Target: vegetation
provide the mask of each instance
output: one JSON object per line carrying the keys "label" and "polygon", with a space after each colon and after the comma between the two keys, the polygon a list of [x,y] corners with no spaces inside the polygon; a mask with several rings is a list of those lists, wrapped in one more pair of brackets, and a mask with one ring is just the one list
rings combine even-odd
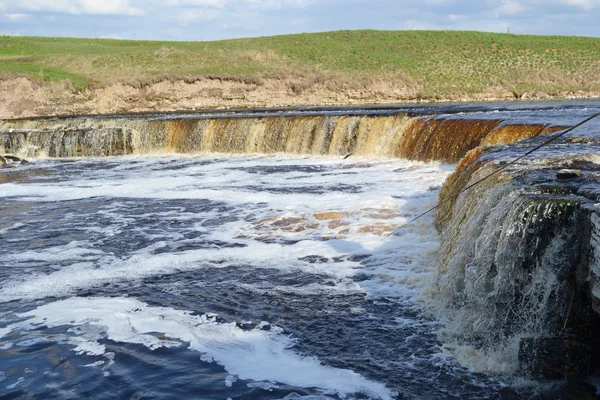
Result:
{"label": "vegetation", "polygon": [[297,80],[296,92],[316,83],[326,83],[340,88],[359,85],[367,80],[378,79],[402,86],[415,88],[424,97],[477,93],[496,88],[521,93],[525,91],[543,91],[551,94],[563,91],[597,91],[600,87],[600,38],[536,36],[455,31],[341,31],[325,33],[304,34],[207,42],[173,42],[27,37],[0,37],[0,74],[23,74],[49,83],[69,79],[76,89],[91,85],[105,85],[118,82],[140,85],[164,79],[194,79],[205,76],[214,76],[259,84],[269,78]]}

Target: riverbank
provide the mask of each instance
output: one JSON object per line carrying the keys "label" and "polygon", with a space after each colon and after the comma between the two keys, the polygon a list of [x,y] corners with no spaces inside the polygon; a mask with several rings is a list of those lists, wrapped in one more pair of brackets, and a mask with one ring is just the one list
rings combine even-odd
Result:
{"label": "riverbank", "polygon": [[481,93],[448,95],[443,97],[425,98],[418,97],[404,89],[386,85],[382,82],[361,89],[331,90],[324,86],[315,87],[300,94],[295,94],[289,87],[289,82],[274,79],[267,81],[261,86],[237,81],[214,78],[201,78],[193,82],[165,80],[139,87],[120,83],[75,91],[66,83],[44,85],[24,76],[0,81],[0,118],[5,119],[41,116],[149,112],[189,111],[210,109],[324,106],[444,102],[466,102],[571,99],[591,99],[600,98],[600,92],[566,91],[550,95],[544,92],[526,92],[518,98],[512,92],[500,90]]}

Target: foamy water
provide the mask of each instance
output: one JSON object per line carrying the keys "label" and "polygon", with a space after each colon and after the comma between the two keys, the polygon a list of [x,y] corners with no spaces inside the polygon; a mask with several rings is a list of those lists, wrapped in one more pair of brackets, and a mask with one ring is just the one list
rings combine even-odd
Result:
{"label": "foamy water", "polygon": [[1,345],[6,363],[0,370],[2,394],[19,390],[48,396],[109,394],[115,396],[234,398],[300,398],[304,396],[387,399],[399,394],[413,398],[485,397],[490,383],[458,367],[441,352],[435,333],[440,325],[424,315],[421,303],[431,287],[439,241],[430,215],[388,237],[399,226],[436,203],[441,185],[454,166],[393,161],[369,161],[275,157],[233,158],[159,157],[42,161],[1,174],[0,195],[3,199],[0,256]]}

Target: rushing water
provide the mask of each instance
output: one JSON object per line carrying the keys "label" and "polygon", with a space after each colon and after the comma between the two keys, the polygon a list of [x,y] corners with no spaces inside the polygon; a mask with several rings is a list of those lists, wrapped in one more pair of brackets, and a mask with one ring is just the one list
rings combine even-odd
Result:
{"label": "rushing water", "polygon": [[40,160],[19,168],[0,172],[0,221],[0,394],[8,397],[63,398],[90,398],[315,399],[319,398],[378,399],[489,398],[504,385],[495,380],[467,372],[447,355],[436,335],[441,325],[426,314],[427,292],[435,271],[439,238],[429,216],[387,238],[390,231],[436,203],[441,185],[454,167],[450,165],[412,163],[404,161],[357,161],[317,158],[260,157],[242,158],[173,157],[127,157],[98,159]]}
{"label": "rushing water", "polygon": [[[372,158],[397,157],[454,162],[479,143],[492,144],[512,142],[574,124],[598,109],[598,104],[489,108],[444,107],[444,116],[426,108],[363,110],[270,111],[261,114],[109,116],[3,122],[4,152],[30,156],[125,155],[119,158],[43,159],[0,172],[0,398],[51,398],[350,399],[434,399],[493,398],[509,384],[526,397],[537,390],[512,378],[485,376],[472,371],[514,373],[519,362],[491,357],[464,334],[482,314],[482,308],[459,307],[466,318],[455,318],[440,287],[455,295],[457,283],[446,284],[438,260],[440,241],[430,215],[403,229],[394,230],[438,201],[439,189],[455,166]],[[572,143],[589,143],[583,150],[565,143],[550,146],[528,161],[532,170],[574,152],[595,163],[597,125],[589,125]],[[494,234],[475,234],[458,226],[461,249],[473,247],[481,255],[480,239],[488,242]],[[508,215],[500,206],[487,226],[492,233]],[[497,148],[509,160],[520,154],[520,145]],[[488,197],[489,210],[506,196]],[[221,157],[197,155],[211,150],[228,154]],[[465,217],[456,219],[461,224],[474,215],[467,206]],[[464,262],[457,258],[455,270],[463,270]],[[487,291],[485,280],[474,280]],[[175,152],[189,155],[163,156]]]}

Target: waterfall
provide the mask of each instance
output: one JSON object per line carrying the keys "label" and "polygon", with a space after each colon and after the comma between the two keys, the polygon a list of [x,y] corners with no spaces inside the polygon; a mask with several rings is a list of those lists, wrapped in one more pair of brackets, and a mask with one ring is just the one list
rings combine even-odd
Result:
{"label": "waterfall", "polygon": [[80,129],[58,130],[50,133],[42,130],[32,130],[23,132],[19,134],[9,134],[4,136],[4,147],[6,152],[15,154],[27,158],[50,157],[69,157],[88,156],[92,157],[125,155],[132,153],[132,136],[131,132],[121,128],[101,128],[99,129]]}
{"label": "waterfall", "polygon": [[[3,121],[0,125],[2,153],[11,153],[25,158],[209,153],[230,154],[286,154],[340,157],[350,154],[364,158],[403,158],[413,160],[458,163],[456,170],[447,180],[440,194],[442,204],[435,223],[441,234],[440,264],[435,290],[435,302],[441,313],[449,318],[448,331],[458,342],[468,343],[490,355],[494,354],[514,372],[521,364],[544,377],[560,377],[585,374],[595,363],[590,357],[595,330],[600,327],[600,218],[594,205],[597,192],[584,193],[569,183],[556,183],[555,170],[575,164],[591,169],[578,155],[567,155],[564,147],[555,147],[554,159],[547,155],[529,164],[520,164],[459,195],[463,188],[487,175],[515,157],[511,146],[501,146],[518,142],[524,148],[535,145],[537,137],[551,134],[565,128],[551,123],[524,123],[502,118],[484,118],[476,114],[376,113],[302,112],[288,113],[280,111],[263,114],[205,114],[158,116],[147,115],[47,118]],[[549,369],[553,362],[547,358],[549,353],[556,354],[556,360],[569,359]]]}
{"label": "waterfall", "polygon": [[[448,334],[460,343],[469,343],[515,371],[520,367],[528,369],[533,375],[546,378],[561,378],[588,374],[598,362],[594,352],[596,333],[600,322],[599,303],[598,230],[600,226],[595,204],[598,192],[583,178],[568,180],[557,179],[557,170],[574,165],[590,174],[597,169],[587,153],[595,151],[576,137],[571,142],[552,145],[541,154],[501,172],[465,192],[463,188],[496,171],[499,166],[515,157],[512,147],[481,149],[470,151],[447,182],[439,197],[447,202],[438,214],[436,223],[442,235],[442,243],[436,289],[436,304],[451,322]],[[539,140],[533,139],[519,144],[525,150],[538,144]]]}
{"label": "waterfall", "polygon": [[410,116],[405,113],[376,115],[370,114],[345,116],[325,113],[320,115],[287,115],[283,113],[276,116],[215,117],[205,116],[160,118],[140,115],[51,118],[5,121],[0,126],[0,131],[3,135],[4,152],[18,154],[24,157],[114,156],[119,155],[216,153],[229,154],[275,154],[279,153],[303,155],[342,156],[349,154],[367,158],[402,158],[424,161],[458,162],[468,151],[482,144],[510,143],[526,138],[550,132],[545,125],[516,125],[500,120],[483,120],[449,115],[431,116]]}

